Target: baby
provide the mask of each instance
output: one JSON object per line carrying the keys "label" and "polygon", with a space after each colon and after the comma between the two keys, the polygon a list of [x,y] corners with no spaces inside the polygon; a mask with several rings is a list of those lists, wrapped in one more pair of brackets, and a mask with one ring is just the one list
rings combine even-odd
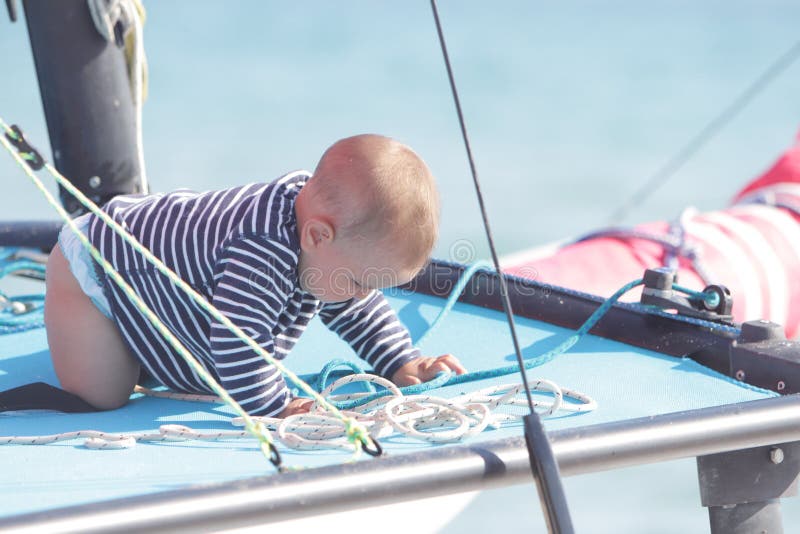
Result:
{"label": "baby", "polygon": [[[438,196],[432,175],[423,161],[408,146],[379,135],[360,135],[338,141],[324,153],[312,177],[306,171],[293,172],[269,184],[254,184],[213,192],[118,196],[102,209],[274,357],[284,359],[315,314],[379,373],[401,386],[428,381],[443,371],[466,372],[453,355],[422,357],[379,289],[409,282],[424,266],[436,239],[438,223]],[[45,320],[52,361],[62,387],[99,409],[115,409],[126,403],[143,367],[163,385],[178,391],[211,392],[207,386],[108,278],[67,226],[49,257],[46,276]],[[92,213],[74,220],[81,230],[146,303],[243,408],[252,415],[284,416],[309,410],[312,400],[292,397],[280,372],[191,300]]]}

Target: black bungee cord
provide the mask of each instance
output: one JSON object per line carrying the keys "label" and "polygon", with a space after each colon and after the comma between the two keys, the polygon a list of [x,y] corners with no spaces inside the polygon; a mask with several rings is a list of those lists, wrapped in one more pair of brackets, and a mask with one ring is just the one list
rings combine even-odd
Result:
{"label": "black bungee cord", "polygon": [[537,484],[540,501],[550,532],[561,534],[570,534],[574,532],[558,467],[548,438],[540,417],[535,411],[516,331],[506,281],[501,270],[486,211],[462,111],[440,21],[435,0],[431,0],[431,6],[460,126],[487,239],[499,283],[501,297],[528,402],[530,413],[523,417],[526,441],[532,470]]}

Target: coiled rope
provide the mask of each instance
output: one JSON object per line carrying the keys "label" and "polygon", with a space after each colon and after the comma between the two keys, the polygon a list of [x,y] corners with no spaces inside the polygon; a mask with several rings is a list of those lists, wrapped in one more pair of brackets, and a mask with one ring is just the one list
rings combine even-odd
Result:
{"label": "coiled rope", "polygon": [[[499,410],[528,406],[521,396],[523,386],[518,384],[496,385],[448,399],[427,395],[403,395],[395,385],[386,379],[370,374],[353,374],[338,379],[320,394],[331,402],[339,402],[364,397],[363,393],[334,395],[335,390],[359,382],[374,384],[387,390],[390,394],[362,404],[348,413],[377,438],[400,434],[415,440],[431,443],[452,443],[471,437],[490,427],[495,428],[521,418],[523,414]],[[250,432],[239,430],[199,431],[183,425],[162,425],[157,432],[115,434],[89,430],[42,436],[20,436],[0,437],[0,444],[41,445],[84,438],[84,446],[93,449],[115,449],[130,448],[139,442],[183,441],[190,440],[214,441],[252,439]],[[296,450],[351,449],[347,427],[340,420],[315,408],[309,413],[292,415],[286,418],[253,417],[276,435],[283,445]],[[560,412],[566,414],[592,411],[598,406],[593,399],[579,392],[560,388],[556,383],[542,379],[534,379],[531,390],[553,396],[534,401],[542,416],[549,416]],[[137,386],[136,392],[146,395],[198,402],[220,402],[216,396],[185,394],[151,390]],[[244,418],[237,417],[230,420],[233,426],[244,426]],[[564,402],[567,397],[575,402]]]}
{"label": "coiled rope", "polygon": [[[40,294],[23,295],[11,297],[0,290],[0,334],[16,333],[37,328],[44,326],[44,315],[43,310],[44,296]],[[24,257],[19,252],[17,248],[2,248],[0,252],[0,279],[10,274],[25,272],[35,272],[43,277],[45,269],[43,264]]]}

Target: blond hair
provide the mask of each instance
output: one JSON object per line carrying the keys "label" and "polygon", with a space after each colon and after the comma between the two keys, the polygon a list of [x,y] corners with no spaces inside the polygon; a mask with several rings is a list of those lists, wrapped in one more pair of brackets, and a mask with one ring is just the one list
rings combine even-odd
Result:
{"label": "blond hair", "polygon": [[358,240],[368,245],[392,244],[398,261],[419,266],[429,257],[437,238],[439,214],[439,197],[432,174],[422,159],[409,147],[391,138],[373,134],[365,134],[342,139],[326,150],[307,186],[312,197],[331,219],[338,238]]}

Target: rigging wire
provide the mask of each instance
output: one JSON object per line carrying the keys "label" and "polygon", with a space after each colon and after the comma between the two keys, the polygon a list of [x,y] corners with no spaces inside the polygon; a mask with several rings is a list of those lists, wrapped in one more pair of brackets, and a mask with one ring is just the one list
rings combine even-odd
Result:
{"label": "rigging wire", "polygon": [[516,356],[521,372],[523,384],[527,392],[528,403],[533,413],[533,400],[530,394],[527,377],[524,371],[524,363],[515,327],[512,310],[508,294],[506,281],[502,274],[487,214],[470,144],[451,66],[439,18],[435,0],[431,0],[431,4],[442,51],[464,143],[482,218],[494,267],[498,275],[501,298],[509,327]]}
{"label": "rigging wire", "polygon": [[539,491],[539,496],[550,532],[569,534],[574,531],[556,461],[542,422],[535,409],[516,331],[506,281],[501,270],[488,218],[460,103],[435,0],[431,0],[431,6],[444,61],[464,143],[487,239],[500,288],[500,294],[514,347],[516,357],[526,394],[530,413],[523,418],[525,423],[525,436],[531,465]]}
{"label": "rigging wire", "polygon": [[614,210],[606,223],[612,225],[618,224],[625,219],[633,207],[640,204],[677,173],[677,171],[714,137],[745,107],[800,56],[800,40],[777,58],[764,72],[715,117],[709,122],[655,172],[632,194]]}

